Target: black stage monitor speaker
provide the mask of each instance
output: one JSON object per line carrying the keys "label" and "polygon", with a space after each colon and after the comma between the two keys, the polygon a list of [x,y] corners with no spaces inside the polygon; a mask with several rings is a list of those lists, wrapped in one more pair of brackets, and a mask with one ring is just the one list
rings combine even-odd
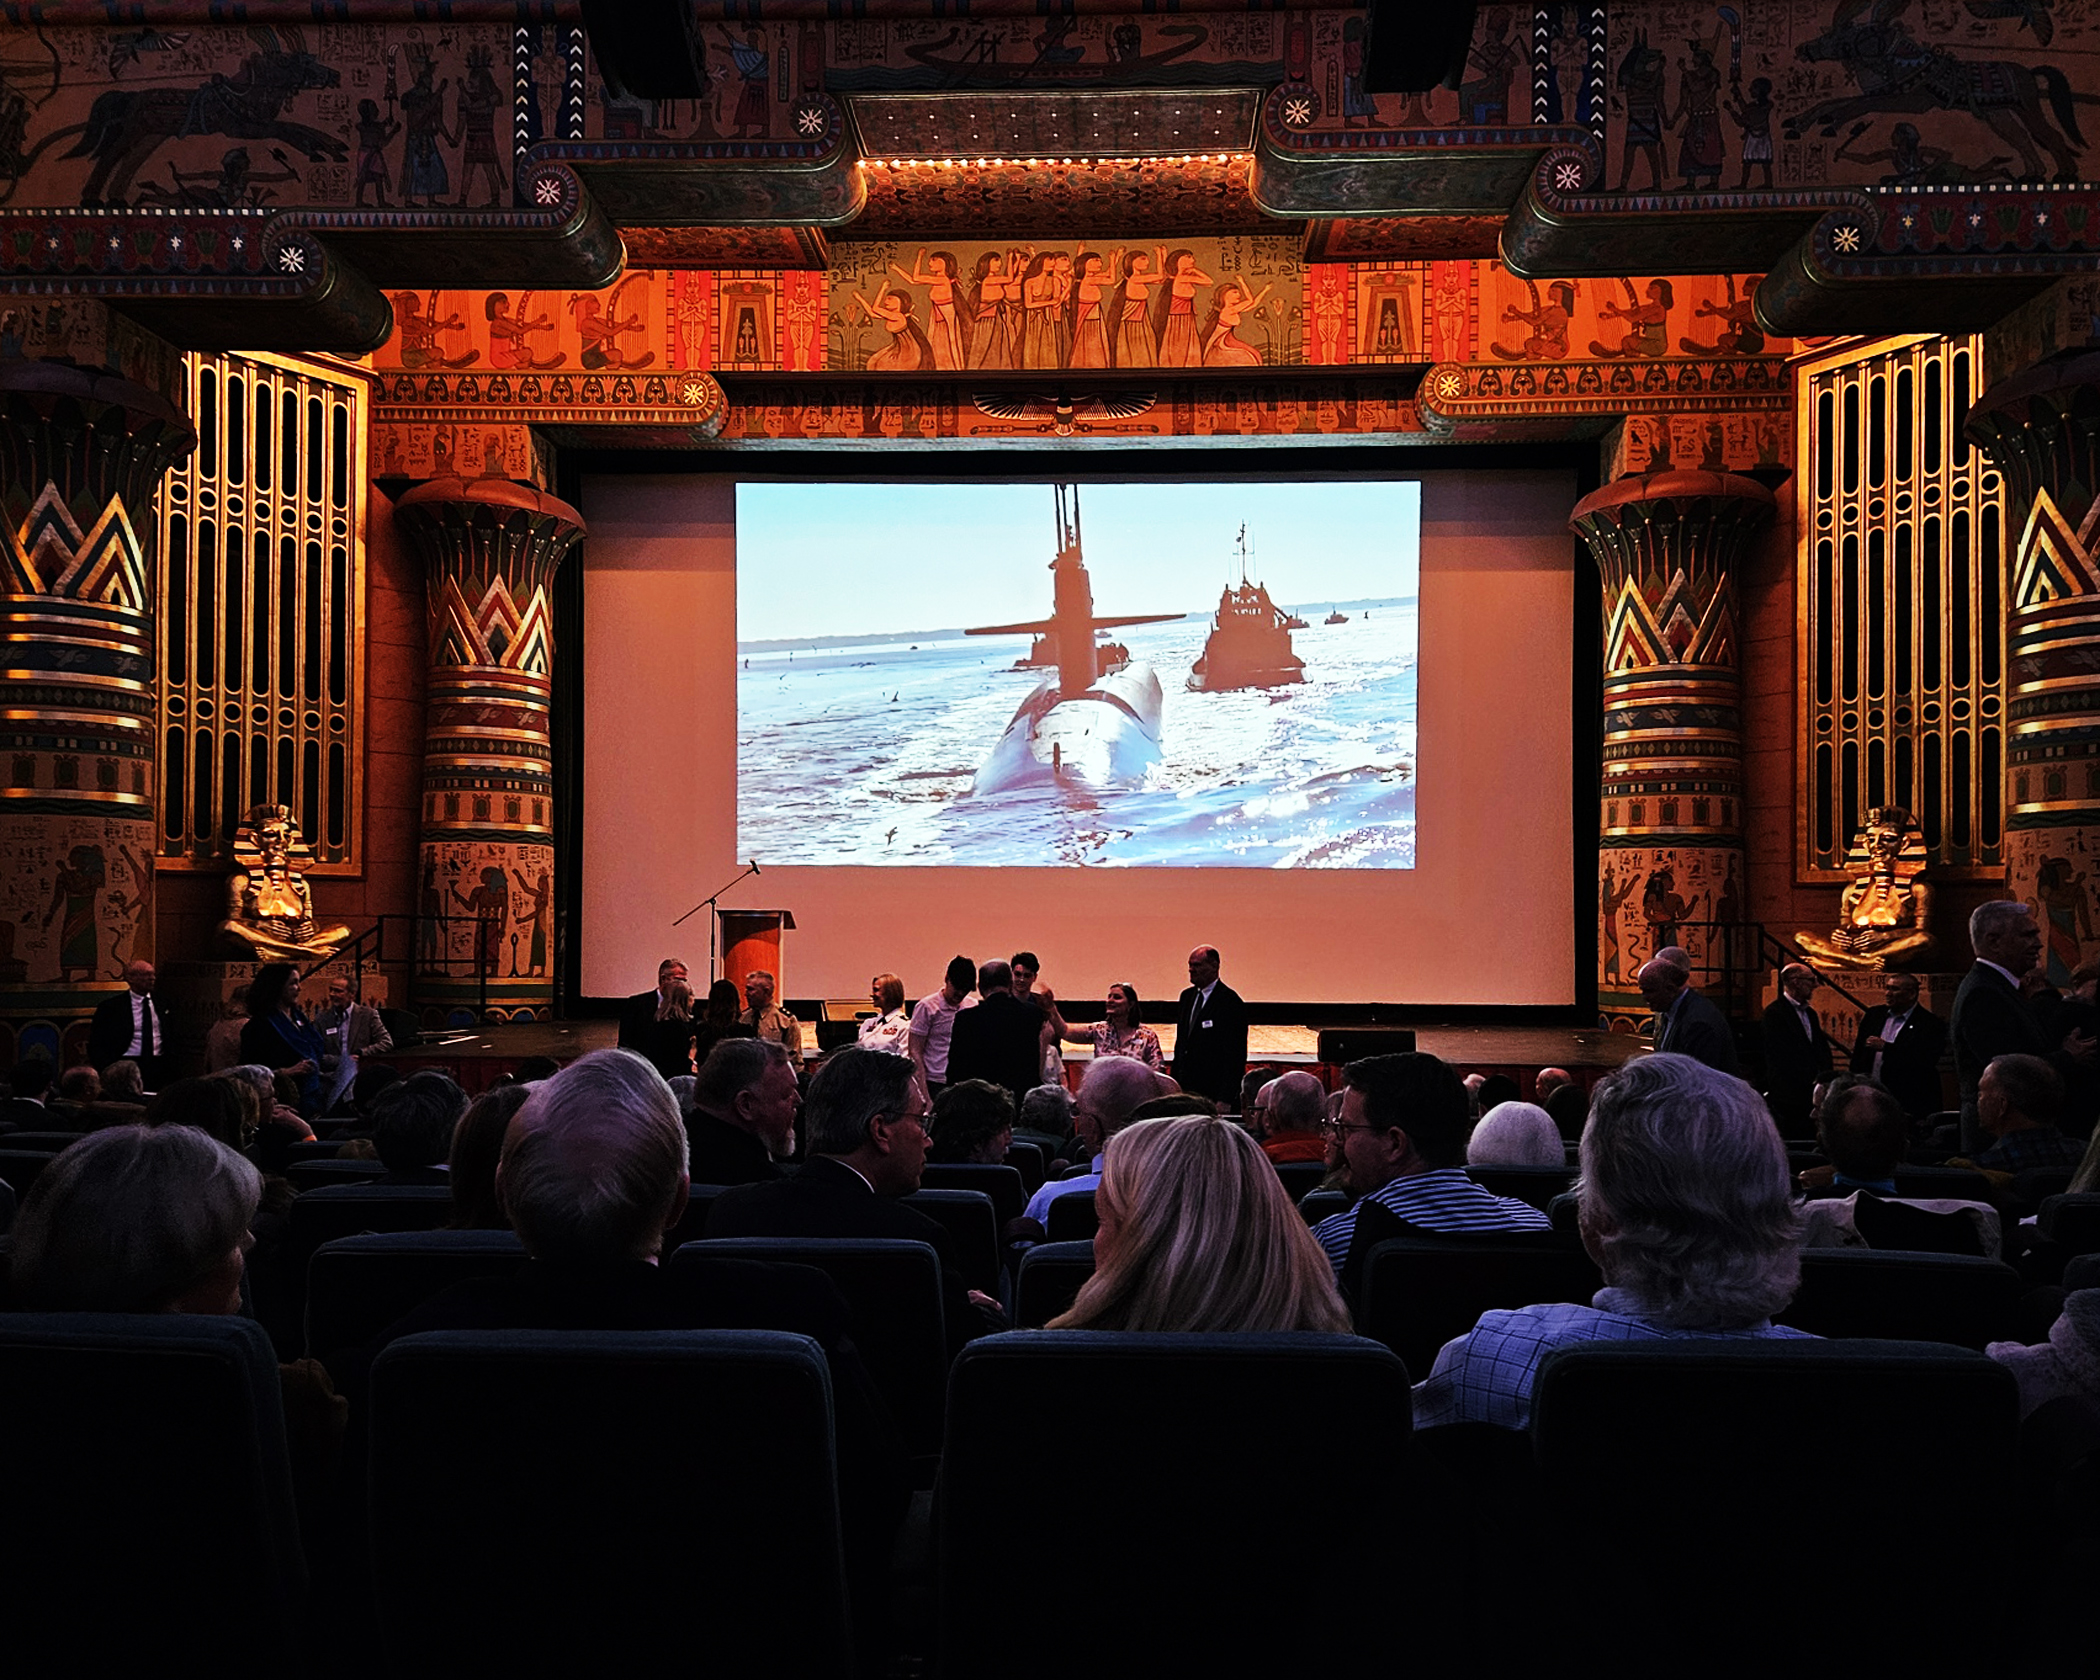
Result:
{"label": "black stage monitor speaker", "polygon": [[1366,93],[1420,93],[1441,86],[1457,89],[1465,73],[1477,12],[1477,0],[1369,0],[1364,27],[1362,86]]}
{"label": "black stage monitor speaker", "polygon": [[1317,1037],[1317,1056],[1322,1063],[1339,1065],[1372,1056],[1413,1052],[1416,1048],[1416,1034],[1412,1029],[1380,1027],[1351,1027],[1322,1030]]}

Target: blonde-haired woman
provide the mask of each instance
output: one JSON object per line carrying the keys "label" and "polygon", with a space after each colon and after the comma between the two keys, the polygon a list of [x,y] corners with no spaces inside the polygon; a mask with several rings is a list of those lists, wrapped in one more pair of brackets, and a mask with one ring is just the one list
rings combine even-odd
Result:
{"label": "blonde-haired woman", "polygon": [[1276,1171],[1249,1134],[1234,1124],[1209,1116],[1193,1115],[1136,1122],[1110,1138],[1096,1200],[1101,1222],[1094,1240],[1097,1269],[1068,1312],[1051,1322],[1049,1328],[1191,1332],[1350,1331],[1351,1324],[1326,1257],[1286,1195]]}

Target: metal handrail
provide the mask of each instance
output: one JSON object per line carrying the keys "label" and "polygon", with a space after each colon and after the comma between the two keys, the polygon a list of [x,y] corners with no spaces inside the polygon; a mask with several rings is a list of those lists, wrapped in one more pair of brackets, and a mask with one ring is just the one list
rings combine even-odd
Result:
{"label": "metal handrail", "polygon": [[[1798,963],[1817,973],[1818,981],[1863,1013],[1869,1006],[1822,970],[1805,953],[1773,937],[1763,923],[1746,919],[1730,922],[1681,922],[1674,925],[1679,931],[1694,930],[1705,933],[1706,960],[1694,959],[1693,973],[1708,993],[1719,992],[1730,1013],[1741,1013],[1741,1003],[1757,995],[1748,976]],[[1724,954],[1718,964],[1710,956],[1717,948]]]}
{"label": "metal handrail", "polygon": [[[462,958],[451,957],[445,935],[453,923],[478,924],[480,918],[470,915],[385,913],[347,943],[303,970],[308,979],[335,963],[347,961],[352,967],[355,995],[363,996],[363,970],[368,963],[375,967],[388,962],[407,964],[415,973],[453,978],[470,974],[478,981],[478,1011],[486,1014],[489,980],[496,969],[475,950]],[[399,933],[390,943],[387,932],[389,925],[406,930],[407,950],[402,951]],[[424,939],[425,929],[435,929],[436,937],[431,942]]]}

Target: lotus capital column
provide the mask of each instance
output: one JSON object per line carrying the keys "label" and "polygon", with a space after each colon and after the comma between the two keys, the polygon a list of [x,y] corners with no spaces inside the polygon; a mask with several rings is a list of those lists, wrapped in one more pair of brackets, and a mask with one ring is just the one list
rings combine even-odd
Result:
{"label": "lotus capital column", "polygon": [[395,520],[425,562],[428,588],[428,683],[413,997],[428,1024],[545,1019],[554,1004],[554,814],[550,707],[554,644],[551,586],[558,567],[585,534],[576,510],[528,485],[502,480],[444,478],[417,485],[397,503]]}
{"label": "lotus capital column", "polygon": [[1600,1015],[1612,1027],[1634,1031],[1650,1014],[1633,982],[1640,965],[1665,946],[1683,946],[1699,968],[1733,979],[1757,958],[1715,940],[1705,924],[1736,924],[1745,918],[1737,568],[1776,506],[1772,494],[1753,479],[1714,471],[1670,471],[1621,479],[1580,501],[1570,521],[1597,559],[1603,587],[1603,730],[1600,829],[1598,985]]}

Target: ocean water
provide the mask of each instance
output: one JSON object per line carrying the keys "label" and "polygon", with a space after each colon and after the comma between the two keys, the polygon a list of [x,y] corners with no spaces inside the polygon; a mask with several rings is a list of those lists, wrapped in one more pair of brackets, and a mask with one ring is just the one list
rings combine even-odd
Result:
{"label": "ocean water", "polygon": [[1030,646],[1026,635],[740,653],[738,680],[738,852],[767,864],[1014,867],[1099,866],[1406,868],[1414,866],[1417,639],[1415,600],[1351,603],[1346,625],[1324,626],[1329,602],[1298,606],[1310,627],[1292,634],[1307,680],[1278,688],[1195,694],[1184,685],[1211,627],[1209,614],[1115,631],[1136,660],[1154,664],[1164,691],[1160,761],[1138,786],[1097,792],[1066,786],[1030,787],[982,797],[971,792],[973,776],[1043,672],[1012,669]]}

